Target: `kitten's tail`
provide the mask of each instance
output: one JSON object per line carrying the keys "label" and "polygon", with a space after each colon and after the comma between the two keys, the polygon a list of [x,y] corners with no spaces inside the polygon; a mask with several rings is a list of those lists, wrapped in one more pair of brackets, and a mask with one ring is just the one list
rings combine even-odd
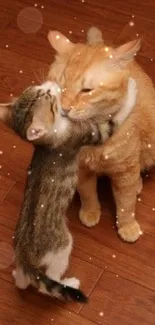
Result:
{"label": "kitten's tail", "polygon": [[[31,277],[36,284],[36,285],[40,287],[40,292],[46,293],[61,300],[68,300],[75,301],[81,303],[87,303],[88,301],[88,299],[82,291],[78,289],[62,284],[62,283],[51,279],[41,271],[32,267],[29,266],[29,268],[27,268],[26,272],[29,276],[31,280]],[[44,285],[43,290],[42,290],[41,286],[42,284]]]}
{"label": "kitten's tail", "polygon": [[99,44],[100,43],[104,43],[104,41],[102,37],[102,33],[100,29],[94,26],[90,28],[89,29],[87,33],[87,42],[91,45]]}
{"label": "kitten's tail", "polygon": [[88,301],[88,299],[82,291],[78,289],[76,289],[72,287],[66,286],[58,282],[51,279],[45,275],[40,275],[39,278],[40,278],[39,280],[44,284],[47,291],[47,293],[51,294],[52,296],[57,298],[59,299],[75,301],[81,303],[87,303]]}

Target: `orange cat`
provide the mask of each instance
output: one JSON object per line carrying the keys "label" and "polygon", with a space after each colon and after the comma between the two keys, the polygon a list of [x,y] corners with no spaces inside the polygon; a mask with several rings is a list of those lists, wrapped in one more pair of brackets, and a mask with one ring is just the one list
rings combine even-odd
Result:
{"label": "orange cat", "polygon": [[79,176],[79,184],[78,188],[81,199],[82,205],[80,212],[80,219],[82,223],[89,227],[93,226],[99,222],[101,211],[96,189],[96,175],[107,174],[111,179],[112,187],[117,209],[117,221],[118,233],[122,239],[128,242],[134,242],[139,238],[142,232],[138,223],[135,217],[136,194],[141,192],[142,184],[140,174],[141,170],[152,167],[155,161],[155,91],[151,80],[134,60],[134,56],[140,48],[140,40],[130,42],[114,49],[106,47],[103,42],[100,31],[95,29],[91,29],[88,34],[88,44],[74,44],[61,34],[54,31],[49,33],[48,37],[51,44],[57,52],[56,59],[50,70],[48,78],[51,79],[55,78],[58,83],[63,87],[62,104],[64,111],[72,119],[86,119],[95,116],[102,129],[102,124],[104,120],[113,119],[125,104],[127,108],[129,103],[132,101],[132,85],[131,80],[135,80],[137,85],[137,101],[130,115],[121,126],[105,144],[97,147],[87,147],[81,150]]}

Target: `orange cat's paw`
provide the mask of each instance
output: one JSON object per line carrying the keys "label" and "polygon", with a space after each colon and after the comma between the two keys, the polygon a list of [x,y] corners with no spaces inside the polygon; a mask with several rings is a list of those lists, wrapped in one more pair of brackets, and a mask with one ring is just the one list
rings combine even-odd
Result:
{"label": "orange cat's paw", "polygon": [[139,238],[142,234],[141,228],[140,227],[137,221],[135,220],[131,222],[126,224],[120,228],[118,229],[118,233],[121,238],[125,241],[131,243],[132,243],[138,240]]}
{"label": "orange cat's paw", "polygon": [[82,224],[88,227],[92,227],[98,224],[100,220],[101,211],[102,210],[98,209],[92,212],[81,209],[79,215],[80,221],[81,219]]}

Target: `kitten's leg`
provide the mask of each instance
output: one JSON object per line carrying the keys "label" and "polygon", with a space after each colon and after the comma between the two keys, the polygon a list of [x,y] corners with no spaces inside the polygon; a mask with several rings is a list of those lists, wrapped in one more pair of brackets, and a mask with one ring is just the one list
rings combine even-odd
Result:
{"label": "kitten's leg", "polygon": [[123,240],[129,242],[134,242],[139,238],[142,233],[142,232],[138,223],[135,218],[135,208],[137,192],[138,191],[140,182],[139,183],[140,176],[140,172],[138,166],[132,168],[129,172],[127,171],[120,175],[120,174],[116,175],[112,177],[112,184],[113,192],[115,199],[117,211],[117,221],[116,221],[118,228],[118,233]]}
{"label": "kitten's leg", "polygon": [[30,280],[28,276],[24,274],[23,270],[20,268],[15,269],[17,270],[13,270],[12,275],[15,281],[16,286],[20,289],[24,289],[23,290],[27,288],[30,284]]}
{"label": "kitten's leg", "polygon": [[[43,265],[48,265],[47,272],[46,270],[46,275],[50,278],[54,280],[62,283],[62,284],[77,288],[79,287],[80,283],[80,282],[78,279],[74,278],[68,278],[61,280],[61,278],[66,271],[68,266],[70,254],[71,254],[72,246],[72,237],[69,233],[69,244],[64,249],[58,250],[60,251],[54,254],[53,252],[46,254],[42,262]],[[45,288],[41,287],[39,291],[40,291],[43,293],[45,293]]]}
{"label": "kitten's leg", "polygon": [[66,278],[61,281],[62,284],[66,286],[73,287],[71,288],[79,289],[80,285],[80,280],[74,277],[70,278]]}
{"label": "kitten's leg", "polygon": [[97,178],[95,173],[91,172],[86,168],[88,167],[81,167],[80,169],[79,167],[79,172],[78,191],[80,196],[81,202],[81,207],[79,217],[82,223],[88,227],[90,227],[94,226],[99,223],[101,213],[101,209],[97,194]]}

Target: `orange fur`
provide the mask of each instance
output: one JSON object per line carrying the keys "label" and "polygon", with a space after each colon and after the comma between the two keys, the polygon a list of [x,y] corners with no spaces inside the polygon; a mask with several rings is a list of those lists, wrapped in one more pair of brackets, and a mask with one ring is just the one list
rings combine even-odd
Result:
{"label": "orange fur", "polygon": [[[111,177],[113,193],[115,198],[117,213],[117,220],[118,232],[122,239],[129,242],[134,242],[139,238],[142,232],[138,223],[135,218],[135,212],[136,196],[142,187],[140,175],[140,171],[146,168],[153,166],[155,161],[155,91],[151,80],[141,68],[134,60],[134,55],[138,50],[140,45],[138,41],[134,41],[126,44],[116,49],[107,49],[105,45],[101,43],[101,39],[97,42],[90,41],[91,44],[71,44],[69,51],[61,52],[61,36],[63,39],[63,48],[65,39],[63,35],[59,34],[59,47],[53,40],[54,36],[51,31],[50,37],[50,41],[56,50],[58,50],[58,58],[51,67],[48,78],[51,79],[55,78],[64,88],[62,99],[63,109],[67,111],[70,118],[77,119],[83,119],[95,117],[97,122],[100,123],[114,116],[121,108],[124,103],[127,93],[127,88],[129,76],[136,80],[138,90],[136,105],[127,119],[123,124],[105,144],[97,147],[87,147],[81,150],[79,176],[79,184],[78,188],[81,199],[82,206],[80,212],[80,218],[83,223],[89,227],[94,225],[99,222],[100,216],[100,206],[97,195],[96,188],[96,175],[106,174]],[[83,91],[86,88],[91,90],[88,92]]]}

